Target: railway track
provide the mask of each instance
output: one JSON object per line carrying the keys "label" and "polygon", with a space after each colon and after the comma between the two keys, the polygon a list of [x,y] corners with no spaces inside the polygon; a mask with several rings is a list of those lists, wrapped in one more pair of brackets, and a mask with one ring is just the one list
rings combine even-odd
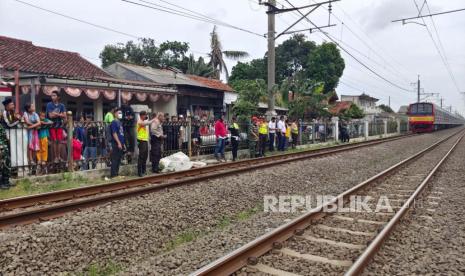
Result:
{"label": "railway track", "polygon": [[298,152],[240,161],[232,163],[223,163],[185,171],[151,176],[106,184],[90,186],[53,192],[9,199],[0,201],[0,229],[13,226],[45,221],[61,216],[67,213],[97,206],[109,202],[164,190],[204,180],[222,177],[243,172],[305,159],[323,157],[329,155],[376,145],[405,138],[413,135],[404,135],[357,143],[340,145],[321,149]]}
{"label": "railway track", "polygon": [[[192,273],[191,275],[283,275],[287,276],[306,275],[360,275],[364,269],[405,214],[414,205],[415,201],[426,187],[432,177],[445,161],[465,135],[465,131],[461,130],[441,140],[359,184],[291,221],[248,243],[227,255]],[[347,209],[354,206],[353,201],[355,195],[360,196],[367,196],[377,202],[386,203],[386,199],[393,212],[373,212],[373,205],[371,211],[364,209]],[[428,154],[441,154],[438,163],[424,162]],[[434,194],[428,197],[430,201],[429,211],[434,212],[435,202],[439,195]],[[440,151],[450,144],[445,143],[457,135],[459,137],[446,149],[444,154]],[[341,213],[341,207],[346,209]],[[385,203],[381,206],[388,207]],[[333,210],[336,205],[338,210]]]}

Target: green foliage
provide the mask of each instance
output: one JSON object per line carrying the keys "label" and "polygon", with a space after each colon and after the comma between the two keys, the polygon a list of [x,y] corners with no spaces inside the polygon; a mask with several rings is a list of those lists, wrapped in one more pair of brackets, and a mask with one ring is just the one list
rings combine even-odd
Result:
{"label": "green foliage", "polygon": [[160,44],[160,46],[156,46],[154,40],[149,38],[141,38],[138,42],[130,41],[126,42],[126,44],[120,43],[113,45],[106,45],[100,54],[100,58],[102,61],[102,67],[108,66],[116,62],[124,62],[144,66],[148,66],[156,68],[169,67],[175,67],[185,72],[187,69],[188,58],[185,56],[189,49],[189,44],[184,42],[172,41],[167,41]]}
{"label": "green foliage", "polygon": [[267,79],[267,69],[266,60],[262,58],[263,59],[255,59],[250,62],[246,63],[239,62],[233,67],[231,75],[228,82],[233,82],[239,80],[250,80],[263,79],[263,80]]}
{"label": "green foliage", "polygon": [[201,232],[189,230],[178,235],[172,240],[167,244],[166,249],[168,251],[170,251],[181,245],[195,240],[203,235]]}
{"label": "green foliage", "polygon": [[390,113],[394,113],[394,111],[388,106],[384,104],[382,104],[377,107],[381,108],[384,112]]}
{"label": "green foliage", "polygon": [[210,36],[211,51],[209,54],[210,60],[210,64],[214,69],[215,78],[219,79],[222,72],[225,72],[226,76],[227,82],[229,78],[229,72],[227,66],[225,62],[224,57],[236,60],[250,56],[247,52],[234,50],[227,51],[223,51],[221,42],[217,31],[217,27],[215,26]]}
{"label": "green foliage", "polygon": [[340,114],[338,115],[340,119],[345,120],[356,119],[360,119],[364,118],[365,115],[362,109],[361,109],[355,104],[351,104],[350,108],[345,110]]}
{"label": "green foliage", "polygon": [[[345,63],[334,43],[325,43],[318,45],[311,41],[308,41],[304,35],[298,34],[285,41],[280,45],[276,47],[276,81],[279,85],[286,81],[291,81],[296,78],[301,78],[325,83],[325,85],[323,93],[327,94],[333,91],[336,87],[345,67]],[[263,58],[253,60],[247,63],[239,63],[232,69],[231,80],[249,79],[250,80],[267,78],[267,55]],[[285,99],[288,97],[283,95]]]}
{"label": "green foliage", "polygon": [[317,81],[321,81],[325,83],[324,92],[325,93],[331,92],[337,87],[339,80],[343,73],[345,66],[344,61],[340,54],[340,51],[334,43],[323,43],[316,48],[309,57],[308,66],[305,70],[306,70],[306,76],[312,79]]}
{"label": "green foliage", "polygon": [[92,263],[86,270],[86,272],[76,274],[76,275],[95,276],[110,276],[115,275],[122,271],[123,270],[123,266],[112,261],[110,261],[104,265]]}
{"label": "green foliage", "polygon": [[266,95],[267,88],[264,80],[239,80],[231,83],[231,85],[239,94],[238,99],[234,107],[234,113],[238,116],[239,120],[243,122],[248,120],[251,116],[257,113],[258,105],[262,97]]}
{"label": "green foliage", "polygon": [[203,77],[213,77],[214,75],[214,69],[204,61],[203,57],[199,57],[199,59],[195,61],[195,57],[192,55],[189,56],[187,71],[185,72],[188,74],[195,75]]}
{"label": "green foliage", "polygon": [[230,225],[232,221],[231,222],[231,218],[223,216],[219,221],[216,226],[221,229],[224,229]]}
{"label": "green foliage", "polygon": [[282,92],[283,96],[289,93],[286,91],[292,91],[294,95],[294,100],[289,102],[288,106],[289,108],[289,114],[291,118],[302,119],[310,119],[329,116],[327,109],[327,105],[326,101],[327,95],[323,95],[324,83],[310,80],[303,78],[301,74],[298,74],[295,78],[284,81],[280,88]]}
{"label": "green foliage", "polygon": [[305,35],[301,34],[296,34],[284,42],[280,45],[276,47],[276,79],[277,83],[280,83],[286,79],[293,77],[300,72],[304,71],[308,68],[308,64],[309,58],[317,47],[313,41],[308,41]]}

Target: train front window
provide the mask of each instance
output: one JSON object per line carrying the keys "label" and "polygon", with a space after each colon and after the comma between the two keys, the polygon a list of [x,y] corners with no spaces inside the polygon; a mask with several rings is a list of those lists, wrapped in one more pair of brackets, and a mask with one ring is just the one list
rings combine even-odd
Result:
{"label": "train front window", "polygon": [[432,114],[433,108],[432,109],[432,104],[422,103],[418,103],[420,104],[415,104],[411,105],[410,112],[410,114],[415,115],[428,115]]}

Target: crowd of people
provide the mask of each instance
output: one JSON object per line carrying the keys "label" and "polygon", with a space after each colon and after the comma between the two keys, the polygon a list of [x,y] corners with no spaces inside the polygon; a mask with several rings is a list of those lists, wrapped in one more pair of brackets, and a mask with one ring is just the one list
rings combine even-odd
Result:
{"label": "crowd of people", "polygon": [[[287,119],[283,116],[279,116],[278,121],[274,116],[269,122],[263,117],[251,117],[251,124],[247,128],[247,137],[250,155],[251,158],[260,157],[264,157],[267,150],[271,152],[276,151],[286,151],[290,147],[295,148],[298,142],[299,128],[297,121]],[[236,162],[238,149],[238,144],[241,138],[239,124],[234,116],[231,123],[227,128],[223,115],[215,123],[215,128],[216,144],[214,156],[220,162],[226,162],[224,151],[226,142],[231,138],[232,160]],[[227,130],[231,133],[228,135]]]}
{"label": "crowd of people", "polygon": [[[0,188],[7,188],[11,187],[10,174],[18,174],[18,170],[35,175],[47,174],[52,166],[64,169],[69,168],[69,153],[75,170],[83,170],[96,169],[99,160],[110,168],[110,178],[119,177],[119,169],[123,159],[130,165],[133,161],[136,145],[138,150],[137,163],[137,174],[141,177],[147,174],[147,163],[149,158],[152,173],[158,173],[160,159],[165,155],[190,149],[193,155],[198,155],[201,148],[214,147],[214,157],[221,162],[225,162],[225,146],[230,143],[232,154],[232,160],[237,161],[240,141],[248,144],[251,158],[264,157],[267,152],[285,151],[289,148],[295,148],[299,139],[299,133],[306,133],[296,120],[287,119],[283,116],[267,120],[263,117],[253,117],[247,125],[239,124],[237,118],[233,117],[231,122],[227,123],[222,116],[215,121],[194,116],[189,123],[183,115],[173,116],[159,112],[150,114],[146,111],[141,111],[138,117],[127,100],[123,99],[120,107],[113,105],[105,115],[103,123],[95,122],[92,114],[87,114],[76,118],[72,133],[68,133],[68,117],[65,105],[61,103],[58,91],[52,91],[51,100],[46,105],[43,111],[37,112],[34,104],[25,104],[22,115],[16,112],[15,104],[10,97],[3,101],[5,110],[2,114],[0,128]],[[348,140],[347,130],[341,127],[342,140]],[[325,129],[318,129],[322,138],[326,133]],[[68,150],[68,134],[71,141],[71,148]]]}

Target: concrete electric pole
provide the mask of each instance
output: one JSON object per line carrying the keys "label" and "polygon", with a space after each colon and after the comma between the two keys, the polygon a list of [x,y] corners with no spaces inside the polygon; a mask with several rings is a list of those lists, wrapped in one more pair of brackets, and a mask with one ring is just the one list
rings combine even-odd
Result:
{"label": "concrete electric pole", "polygon": [[418,75],[417,88],[417,103],[421,102],[420,101],[421,88],[420,87],[420,75]]}
{"label": "concrete electric pole", "polygon": [[276,73],[275,52],[275,34],[276,36],[275,27],[275,13],[273,10],[276,5],[276,0],[269,0],[268,13],[268,45],[267,74],[268,104],[268,109],[265,115],[269,118],[276,116],[275,105],[274,89]]}
{"label": "concrete electric pole", "polygon": [[[259,0],[259,3],[268,7],[267,13],[268,17],[268,29],[267,36],[268,42],[267,79],[268,101],[268,108],[266,115],[268,118],[276,116],[274,88],[276,83],[276,70],[275,43],[276,39],[283,35],[287,35],[299,32],[307,31],[311,32],[317,29],[332,27],[337,25],[328,23],[328,25],[319,27],[304,29],[305,30],[290,31],[290,29],[324,4],[329,4],[329,13],[331,16],[331,3],[336,2],[341,0],[330,0],[318,3],[311,4],[300,7],[296,7],[286,0],[292,7],[290,8],[276,8],[276,0],[263,1]],[[276,28],[275,19],[277,14],[279,14],[297,11],[303,16],[277,36],[276,34]],[[299,11],[302,9],[306,9],[311,8],[305,15]]]}

